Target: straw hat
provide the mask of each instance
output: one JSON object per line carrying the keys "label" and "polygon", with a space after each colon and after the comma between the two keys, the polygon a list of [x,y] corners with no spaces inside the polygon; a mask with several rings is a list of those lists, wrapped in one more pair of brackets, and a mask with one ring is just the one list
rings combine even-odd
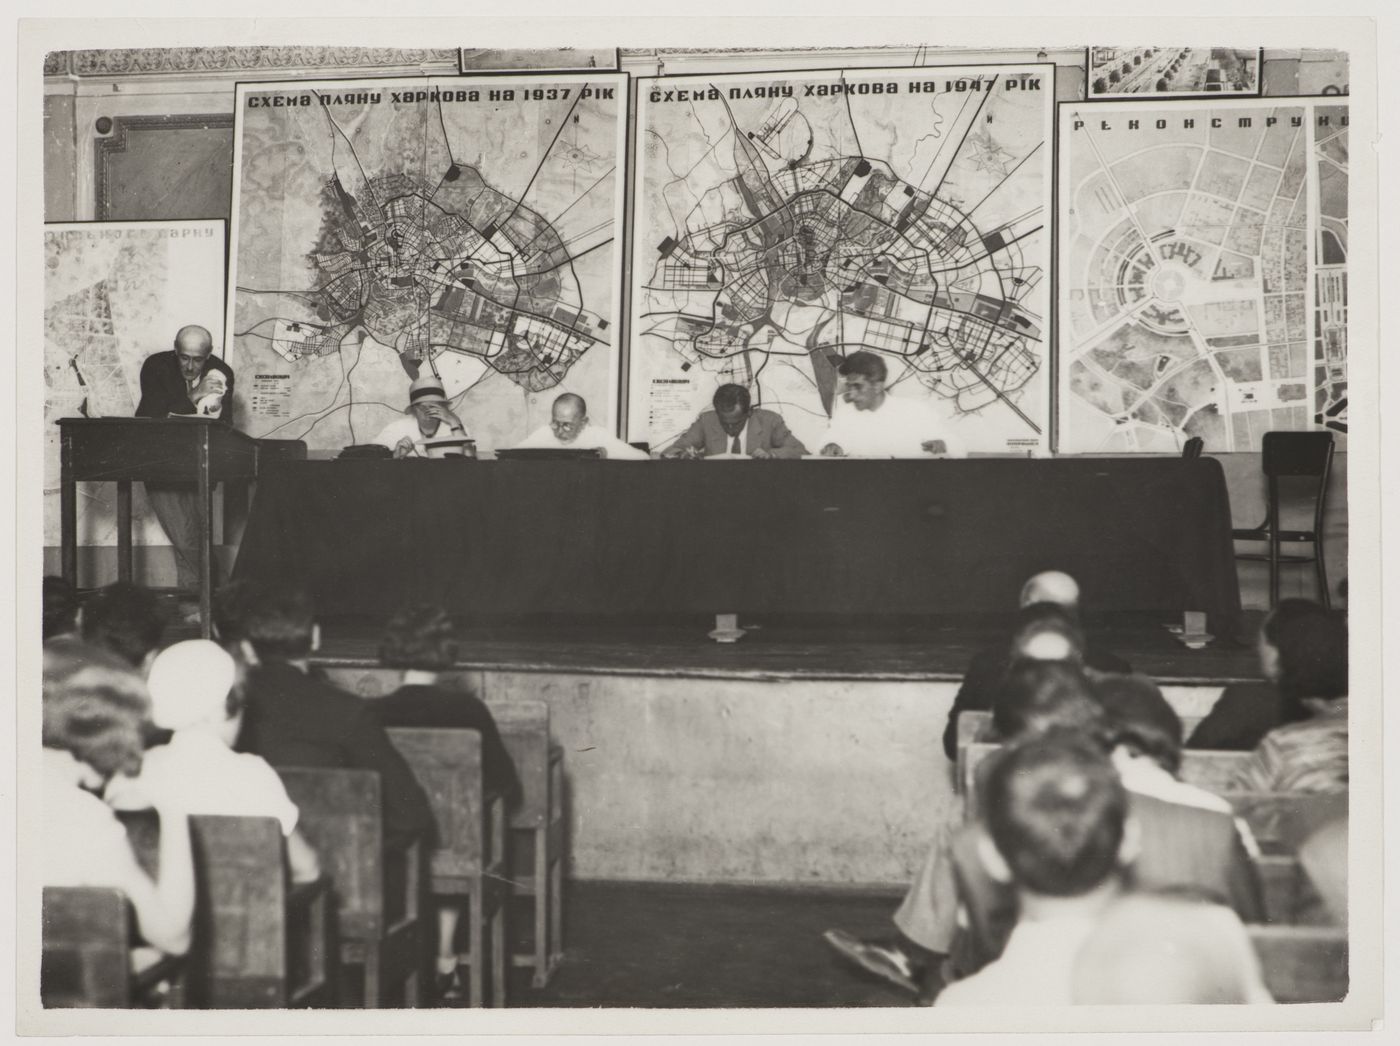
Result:
{"label": "straw hat", "polygon": [[409,395],[409,406],[405,409],[406,413],[414,404],[426,402],[448,402],[443,384],[440,378],[432,374],[425,374],[413,380],[410,386]]}

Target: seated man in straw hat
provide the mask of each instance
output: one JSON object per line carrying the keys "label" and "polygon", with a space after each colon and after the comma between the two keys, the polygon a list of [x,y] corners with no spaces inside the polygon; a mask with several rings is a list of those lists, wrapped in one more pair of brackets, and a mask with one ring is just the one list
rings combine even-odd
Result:
{"label": "seated man in straw hat", "polygon": [[395,459],[410,457],[429,458],[429,445],[450,439],[466,440],[466,432],[462,421],[450,408],[442,380],[434,374],[424,374],[410,383],[409,404],[403,417],[395,420],[385,427],[373,441],[392,450]]}

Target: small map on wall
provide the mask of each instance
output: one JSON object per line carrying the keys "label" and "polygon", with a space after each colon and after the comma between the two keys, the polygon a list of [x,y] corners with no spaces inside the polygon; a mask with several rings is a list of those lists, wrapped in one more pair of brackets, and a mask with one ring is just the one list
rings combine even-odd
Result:
{"label": "small map on wall", "polygon": [[1314,136],[1313,155],[1318,218],[1314,240],[1315,290],[1315,423],[1335,432],[1339,449],[1345,449],[1348,413],[1347,355],[1349,187],[1348,107],[1344,105],[1317,106],[1315,119],[1310,123]]}
{"label": "small map on wall", "polygon": [[454,408],[482,450],[511,445],[546,420],[554,396],[567,390],[585,396],[593,422],[608,426],[616,415],[618,302],[626,98],[625,75],[598,74],[362,80],[240,85],[236,95],[234,261],[229,293],[231,361],[239,375],[240,418],[253,436],[305,440],[312,449],[330,450],[370,440],[404,409],[411,378],[432,371],[444,381]]}
{"label": "small map on wall", "polygon": [[928,401],[970,450],[1019,453],[1048,450],[1049,380],[1046,372],[1053,66],[1035,64],[648,78],[639,81],[628,437],[662,448],[681,433],[722,382],[745,385],[756,404],[778,411],[809,450],[818,447],[840,398],[837,368],[843,356],[865,349],[885,358],[893,395]]}
{"label": "small map on wall", "polygon": [[[1202,436],[1207,451],[1253,451],[1268,430],[1313,428],[1315,410],[1345,386],[1344,302],[1341,308],[1342,337],[1326,367],[1319,365],[1328,350],[1314,341],[1314,272],[1322,221],[1314,188],[1314,137],[1336,131],[1345,114],[1303,100],[1210,103],[1102,103],[1061,106],[1059,449],[1068,452],[1177,452],[1188,438]],[[1337,209],[1334,191],[1326,207]]]}
{"label": "small map on wall", "polygon": [[[58,223],[45,225],[44,324],[45,402],[44,543],[55,546],[59,540],[59,419],[70,417],[132,417],[140,398],[140,369],[147,355],[171,349],[176,332],[187,323],[206,326],[219,346],[223,335],[225,224],[222,220],[179,221]],[[111,485],[78,485],[78,540],[80,545],[115,545],[115,488]],[[133,533],[137,544],[167,544],[163,531],[149,515],[137,483]]]}

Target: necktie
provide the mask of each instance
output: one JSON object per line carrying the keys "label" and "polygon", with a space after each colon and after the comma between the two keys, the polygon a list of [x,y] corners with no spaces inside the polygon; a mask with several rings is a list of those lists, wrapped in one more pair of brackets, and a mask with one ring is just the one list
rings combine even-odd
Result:
{"label": "necktie", "polygon": [[733,435],[731,450],[731,453],[736,454],[741,454],[742,452],[739,435]]}

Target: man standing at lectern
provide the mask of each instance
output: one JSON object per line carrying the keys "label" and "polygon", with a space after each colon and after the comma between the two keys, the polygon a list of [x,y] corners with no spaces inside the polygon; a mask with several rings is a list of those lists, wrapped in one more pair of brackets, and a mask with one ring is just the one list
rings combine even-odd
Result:
{"label": "man standing at lectern", "polygon": [[[170,417],[210,417],[225,423],[231,422],[234,385],[234,372],[224,361],[212,355],[212,334],[202,326],[186,325],[176,333],[173,349],[153,354],[143,362],[140,379],[141,397],[135,416],[159,419]],[[176,563],[178,586],[185,594],[199,592],[199,520],[197,487],[191,483],[145,483],[149,503],[171,543]],[[217,587],[219,571],[215,562],[210,583]]]}

